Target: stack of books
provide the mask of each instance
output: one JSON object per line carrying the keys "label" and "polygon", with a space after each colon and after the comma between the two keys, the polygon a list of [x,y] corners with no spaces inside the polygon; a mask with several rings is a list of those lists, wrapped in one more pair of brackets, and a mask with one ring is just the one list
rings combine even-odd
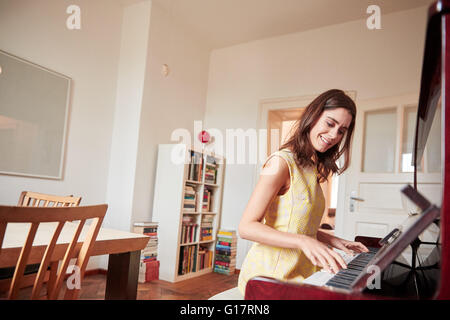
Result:
{"label": "stack of books", "polygon": [[211,212],[212,208],[212,191],[205,187],[204,190],[202,204],[202,212]]}
{"label": "stack of books", "polygon": [[196,245],[193,245],[189,246],[184,246],[180,248],[180,256],[178,270],[178,274],[181,275],[196,271],[197,247]]}
{"label": "stack of books", "polygon": [[156,222],[134,222],[133,232],[136,233],[143,234],[150,237],[146,247],[141,251],[140,264],[139,275],[138,282],[143,283],[148,282],[152,280],[157,280],[159,277],[159,262],[157,259],[157,255],[158,239],[157,235],[158,223]]}
{"label": "stack of books", "polygon": [[201,228],[200,241],[205,241],[214,239],[213,238],[212,234],[213,226],[213,222],[214,216],[212,215],[203,215],[202,218],[201,224]]}
{"label": "stack of books", "polygon": [[192,151],[191,152],[191,161],[189,165],[188,178],[188,180],[197,181],[201,181],[202,179],[203,162],[203,158],[202,154]]}
{"label": "stack of books", "polygon": [[220,273],[231,275],[235,272],[236,259],[236,248],[237,238],[235,230],[225,230],[221,229],[217,234],[217,240],[215,254],[215,260],[214,271]]}
{"label": "stack of books", "polygon": [[208,247],[204,247],[200,246],[198,255],[199,263],[199,270],[212,267],[212,263],[213,251],[209,250]]}
{"label": "stack of books", "polygon": [[215,158],[210,156],[207,156],[206,162],[205,165],[205,183],[216,184],[217,166]]}
{"label": "stack of books", "polygon": [[180,243],[182,244],[194,242],[196,241],[196,237],[198,225],[195,221],[194,217],[190,215],[183,215],[182,222],[182,227],[181,238]]}
{"label": "stack of books", "polygon": [[183,207],[183,211],[188,212],[196,212],[196,192],[193,186],[187,185],[186,184],[184,192]]}

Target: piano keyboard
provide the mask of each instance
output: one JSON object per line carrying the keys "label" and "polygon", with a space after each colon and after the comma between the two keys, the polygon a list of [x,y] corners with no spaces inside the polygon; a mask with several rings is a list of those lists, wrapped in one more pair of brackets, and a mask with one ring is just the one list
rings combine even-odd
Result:
{"label": "piano keyboard", "polygon": [[359,275],[363,271],[365,267],[370,261],[379,249],[377,248],[369,248],[369,253],[362,253],[352,256],[353,255],[344,254],[342,251],[338,250],[337,251],[342,253],[342,256],[347,265],[347,269],[342,269],[336,274],[329,273],[324,270],[315,273],[303,281],[304,284],[308,284],[318,286],[329,286],[338,288],[351,289],[351,284]]}
{"label": "piano keyboard", "polygon": [[352,260],[347,265],[347,269],[342,269],[335,275],[329,280],[324,285],[328,286],[350,290],[351,289],[351,285],[356,278],[362,273],[364,269],[376,254],[379,248],[368,248],[370,252],[364,253],[360,253]]}

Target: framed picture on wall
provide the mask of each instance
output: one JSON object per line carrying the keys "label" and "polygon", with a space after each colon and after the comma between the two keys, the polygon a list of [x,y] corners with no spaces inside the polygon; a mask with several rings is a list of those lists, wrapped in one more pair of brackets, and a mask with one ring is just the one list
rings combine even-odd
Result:
{"label": "framed picture on wall", "polygon": [[63,75],[0,50],[0,174],[28,176],[52,179],[62,179],[63,175],[64,154],[67,130],[71,79]]}

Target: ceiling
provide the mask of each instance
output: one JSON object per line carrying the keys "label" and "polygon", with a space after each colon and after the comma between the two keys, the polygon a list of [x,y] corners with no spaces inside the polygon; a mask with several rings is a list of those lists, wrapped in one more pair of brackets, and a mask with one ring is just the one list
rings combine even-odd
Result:
{"label": "ceiling", "polygon": [[211,49],[215,49],[270,37],[313,29],[354,20],[366,19],[370,15],[366,12],[368,5],[377,4],[381,10],[381,19],[384,14],[410,9],[431,4],[434,0],[152,0],[166,11],[168,15],[176,21],[179,21],[207,43]]}

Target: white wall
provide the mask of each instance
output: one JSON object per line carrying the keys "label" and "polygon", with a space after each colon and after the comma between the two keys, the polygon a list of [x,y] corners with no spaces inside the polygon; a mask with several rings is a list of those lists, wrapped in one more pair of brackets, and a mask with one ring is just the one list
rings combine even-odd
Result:
{"label": "white wall", "polygon": [[[213,51],[211,55],[205,121],[205,128],[218,128],[225,134],[226,129],[257,129],[259,103],[262,99],[319,94],[327,89],[338,88],[357,91],[357,100],[371,98],[389,96],[419,91],[421,69],[425,35],[427,7],[415,9],[382,16],[382,30],[367,30],[365,20],[361,20],[239,45]],[[223,199],[222,226],[237,229],[240,218],[250,196],[257,178],[255,174],[255,165],[227,165]],[[247,250],[248,242],[238,239],[237,268],[241,266]]]}
{"label": "white wall", "polygon": [[[141,112],[133,207],[133,222],[151,219],[151,213],[153,205],[153,195],[157,155],[157,143],[176,143],[170,140],[172,132],[178,128],[184,128],[189,130],[193,133],[194,120],[203,120],[205,108],[208,79],[209,56],[210,52],[208,47],[184,26],[179,24],[176,18],[153,2],[151,17],[150,34],[142,110]],[[168,64],[170,71],[168,78],[162,75],[161,70],[163,64]]]}
{"label": "white wall", "polygon": [[148,43],[150,27],[151,1],[144,1],[124,8],[118,77],[117,82],[117,92],[114,125],[112,136],[112,144],[111,157],[109,165],[109,176],[107,192],[108,214],[103,225],[116,229],[121,229],[127,231],[131,230],[131,221],[138,149],[139,130],[145,79],[148,48]]}

